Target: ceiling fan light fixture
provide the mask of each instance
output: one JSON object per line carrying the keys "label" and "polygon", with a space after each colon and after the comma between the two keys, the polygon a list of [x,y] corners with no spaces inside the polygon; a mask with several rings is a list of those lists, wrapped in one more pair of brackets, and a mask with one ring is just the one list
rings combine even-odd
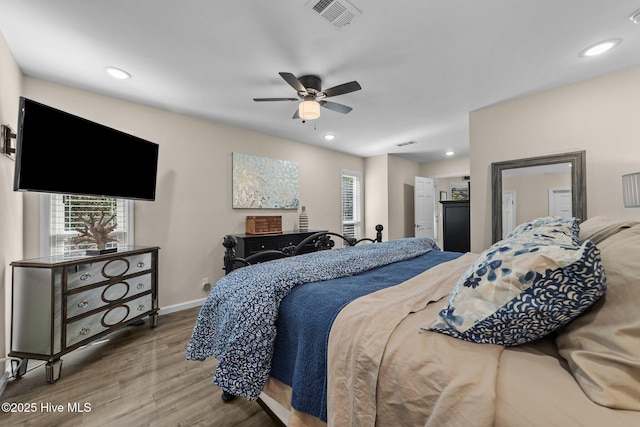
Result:
{"label": "ceiling fan light fixture", "polygon": [[311,99],[305,98],[305,100],[299,104],[298,115],[304,120],[312,120],[316,119],[320,117],[320,105],[312,96]]}

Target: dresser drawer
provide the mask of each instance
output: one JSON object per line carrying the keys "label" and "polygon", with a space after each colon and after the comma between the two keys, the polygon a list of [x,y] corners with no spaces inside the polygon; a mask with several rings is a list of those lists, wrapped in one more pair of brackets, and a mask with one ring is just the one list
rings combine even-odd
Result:
{"label": "dresser drawer", "polygon": [[91,338],[100,333],[124,323],[133,318],[149,312],[153,308],[152,303],[152,294],[146,294],[146,295],[124,304],[112,306],[107,308],[103,311],[70,323],[66,327],[66,347],[69,347],[80,342]]}
{"label": "dresser drawer", "polygon": [[248,243],[249,254],[252,254],[266,250],[278,250],[278,242],[277,238],[260,238],[262,239],[250,240]]}
{"label": "dresser drawer", "polygon": [[75,294],[67,295],[66,300],[66,305],[67,309],[66,318],[71,318],[88,312],[129,297],[151,290],[152,279],[151,272],[143,275],[129,278],[100,287]]}
{"label": "dresser drawer", "polygon": [[290,236],[285,236],[278,238],[278,250],[281,250],[289,246],[295,246],[299,244],[306,236],[289,235]]}
{"label": "dresser drawer", "polygon": [[151,252],[130,256],[114,258],[106,260],[67,267],[67,289],[72,289],[97,283],[118,277],[148,270],[151,268],[152,258]]}

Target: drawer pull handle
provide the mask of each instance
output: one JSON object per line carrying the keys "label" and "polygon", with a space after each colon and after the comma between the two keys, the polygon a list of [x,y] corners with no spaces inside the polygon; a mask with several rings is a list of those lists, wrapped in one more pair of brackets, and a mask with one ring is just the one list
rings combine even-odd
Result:
{"label": "drawer pull handle", "polygon": [[79,334],[82,335],[88,335],[90,332],[90,328],[88,327],[84,327],[80,330]]}
{"label": "drawer pull handle", "polygon": [[137,286],[137,289],[142,289],[144,288],[144,284],[143,283],[139,283]]}
{"label": "drawer pull handle", "polygon": [[86,299],[82,301],[77,304],[78,307],[80,308],[84,308],[89,304],[87,299],[86,301]]}
{"label": "drawer pull handle", "polygon": [[140,268],[141,268],[145,267],[145,263],[142,261],[141,261],[137,263],[137,267]]}
{"label": "drawer pull handle", "polygon": [[144,311],[146,307],[145,306],[144,304],[140,304],[137,308],[138,311]]}
{"label": "drawer pull handle", "polygon": [[91,279],[91,275],[88,273],[84,273],[80,276],[80,280],[85,281]]}

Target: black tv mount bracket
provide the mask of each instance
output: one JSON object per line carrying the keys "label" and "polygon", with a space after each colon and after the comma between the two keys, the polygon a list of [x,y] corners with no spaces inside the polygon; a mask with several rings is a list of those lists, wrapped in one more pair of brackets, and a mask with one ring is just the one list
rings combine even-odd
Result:
{"label": "black tv mount bracket", "polygon": [[16,135],[8,125],[0,125],[1,132],[0,147],[0,152],[9,158],[14,159],[14,157],[16,150],[12,145],[11,140],[16,138]]}

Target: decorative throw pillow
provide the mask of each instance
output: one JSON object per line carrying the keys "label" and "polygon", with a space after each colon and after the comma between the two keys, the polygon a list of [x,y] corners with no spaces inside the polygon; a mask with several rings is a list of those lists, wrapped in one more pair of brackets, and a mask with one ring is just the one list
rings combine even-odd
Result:
{"label": "decorative throw pillow", "polygon": [[594,216],[580,223],[580,227],[579,236],[583,241],[588,239],[593,241],[592,237],[600,230],[612,224],[613,222],[608,216],[598,215],[599,216]]}
{"label": "decorative throw pillow", "polygon": [[606,216],[595,216],[581,223],[579,227],[579,236],[583,241],[588,239],[597,245],[601,242],[622,230],[629,228],[637,224],[640,224],[638,221],[626,220],[622,221],[616,220],[612,220]]}
{"label": "decorative throw pillow", "polygon": [[640,319],[638,307],[640,300],[640,224],[621,230],[597,245],[601,251],[602,263],[607,273],[607,293],[590,310],[570,324],[558,331],[556,342],[560,355],[565,358],[574,377],[589,398],[596,403],[606,407],[636,411],[640,411]]}
{"label": "decorative throw pillow", "polygon": [[507,239],[515,237],[531,237],[541,239],[550,240],[559,243],[565,243],[579,245],[581,242],[578,236],[579,232],[579,223],[576,218],[550,217],[541,217],[518,225],[507,237]]}
{"label": "decorative throw pillow", "polygon": [[[568,242],[565,233],[543,233],[545,237],[536,237],[535,226],[527,231],[523,229],[515,236],[498,242],[481,254],[457,283],[439,317],[438,321],[427,329],[443,333],[472,342],[500,344],[509,346],[523,344],[540,338],[566,324],[579,315],[605,292],[606,280],[598,249],[590,240],[581,245],[572,244],[578,237],[570,237]],[[543,229],[550,224],[542,224]],[[557,239],[550,238],[555,234]]]}
{"label": "decorative throw pillow", "polygon": [[522,233],[527,232],[535,228],[546,226],[561,226],[559,227],[568,226],[572,231],[576,229],[577,222],[576,218],[570,217],[570,218],[550,216],[545,217],[540,217],[520,224],[506,237],[508,238],[513,237],[517,235]]}

